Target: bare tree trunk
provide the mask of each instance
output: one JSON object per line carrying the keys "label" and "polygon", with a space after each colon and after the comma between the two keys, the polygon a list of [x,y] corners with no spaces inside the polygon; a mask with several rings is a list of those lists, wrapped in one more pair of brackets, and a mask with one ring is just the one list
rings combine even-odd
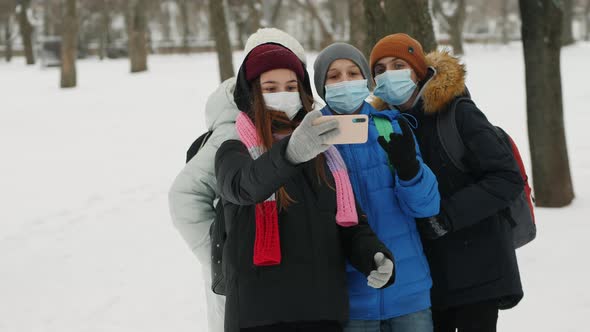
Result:
{"label": "bare tree trunk", "polygon": [[56,36],[61,34],[62,28],[62,23],[60,19],[62,15],[63,0],[43,0],[44,6],[43,8],[44,12],[44,36]]}
{"label": "bare tree trunk", "polygon": [[573,27],[574,5],[574,0],[563,0],[563,18],[562,23],[563,21],[562,40],[562,46],[566,46],[574,44],[575,42],[573,35]]}
{"label": "bare tree trunk", "polygon": [[462,55],[464,54],[462,38],[462,31],[459,26],[455,25],[451,26],[450,36],[450,40],[451,46],[453,49],[453,53],[456,55]]}
{"label": "bare tree trunk", "polygon": [[190,53],[190,47],[189,43],[190,33],[189,6],[187,0],[179,0],[178,3],[180,11],[182,31],[182,43],[183,53]]}
{"label": "bare tree trunk", "polygon": [[[383,6],[384,14],[387,20],[389,28],[389,32],[384,34],[382,37],[393,33],[405,33],[415,38],[415,26],[416,22],[412,21],[412,16],[414,16],[411,10],[415,10],[411,1],[410,4],[411,8],[406,8],[406,0],[383,0]],[[377,21],[375,24],[379,24]],[[384,28],[388,30],[388,27]],[[403,8],[403,10],[399,9]]]}
{"label": "bare tree trunk", "polygon": [[49,0],[47,0],[43,2],[43,32],[45,36],[49,36],[53,34],[54,32],[49,30],[52,28],[50,23],[52,19],[51,14],[51,4]]}
{"label": "bare tree trunk", "polygon": [[249,15],[248,26],[248,33],[249,35],[255,33],[261,26],[261,14],[259,8],[261,8],[261,4],[256,0],[248,0],[247,2]]}
{"label": "bare tree trunk", "polygon": [[385,14],[380,0],[364,0],[363,4],[365,11],[366,32],[365,45],[363,49],[365,54],[369,56],[374,45],[382,38],[387,35],[395,32],[390,27],[388,18]]}
{"label": "bare tree trunk", "polygon": [[230,15],[228,22],[233,23],[237,31],[237,36],[236,40],[238,49],[244,49],[245,45],[245,40],[249,37],[248,30],[249,32],[248,22],[248,18],[243,16],[244,7],[242,1],[238,0],[228,0],[226,4]]}
{"label": "bare tree trunk", "polygon": [[280,15],[283,2],[283,0],[277,0],[277,2],[272,13],[270,25],[273,27],[277,26],[277,22]]}
{"label": "bare tree trunk", "polygon": [[570,204],[574,197],[573,186],[570,171],[563,116],[562,92],[560,66],[560,54],[562,38],[562,10],[557,2],[550,0],[519,0],[522,23],[521,27],[524,53],[526,80],[528,129],[531,153],[533,177],[535,189],[537,206],[546,207],[561,207]]}
{"label": "bare tree trunk", "polygon": [[[172,19],[172,15],[168,4],[166,2],[166,4],[162,10],[158,13],[158,18],[161,29],[162,37],[163,41],[168,42],[170,42],[172,38],[171,37],[171,26],[170,26]],[[180,2],[180,0],[177,0],[177,4],[179,8],[181,7]]]}
{"label": "bare tree trunk", "polygon": [[128,46],[131,69],[132,73],[147,71],[147,53],[148,55],[147,26],[146,0],[129,0],[128,8],[126,18],[128,37]]}
{"label": "bare tree trunk", "polygon": [[368,57],[371,50],[366,48],[366,44],[365,41],[367,36],[366,35],[367,28],[366,27],[365,16],[363,2],[358,0],[348,0],[349,11],[350,31],[350,40],[349,42],[360,50]]}
{"label": "bare tree trunk", "polygon": [[459,55],[464,53],[463,49],[462,34],[465,21],[466,11],[466,7],[465,0],[451,0],[446,2],[447,4],[451,4],[455,6],[453,14],[448,15],[442,7],[442,0],[434,0],[433,5],[433,12],[439,17],[443,27],[449,35],[454,54]]}
{"label": "bare tree trunk", "polygon": [[405,33],[410,35],[421,43],[426,53],[436,49],[436,41],[433,28],[428,4],[428,0],[364,0],[365,14],[367,24],[367,34],[365,50],[370,50],[378,40],[385,36],[395,33]]}
{"label": "bare tree trunk", "polygon": [[587,0],[585,8],[585,28],[586,32],[585,35],[585,39],[586,41],[590,41],[590,0]]}
{"label": "bare tree trunk", "polygon": [[62,22],[61,62],[61,88],[67,88],[76,87],[77,83],[76,64],[77,53],[78,31],[79,26],[78,21],[77,0],[66,0],[65,5],[64,16]]}
{"label": "bare tree trunk", "polygon": [[239,49],[244,49],[245,47],[245,41],[247,33],[246,34],[245,22],[236,22],[237,34],[237,45]]}
{"label": "bare tree trunk", "polygon": [[501,28],[502,37],[501,35],[503,45],[504,44],[508,44],[509,42],[508,20],[509,10],[508,4],[509,0],[500,0],[502,1],[501,8],[501,19],[502,29]]}
{"label": "bare tree trunk", "polygon": [[[432,20],[429,8],[429,0],[403,0],[404,6],[399,8],[406,8],[409,17],[411,29],[411,35],[420,42],[423,48],[426,53],[437,50],[437,44],[432,23]],[[465,0],[459,0],[463,2]],[[461,28],[462,30],[462,23]]]}
{"label": "bare tree trunk", "polygon": [[313,18],[309,12],[309,11],[305,10],[303,14],[306,22],[309,22],[309,24],[305,24],[303,28],[305,33],[306,37],[305,43],[303,44],[305,49],[308,50],[315,50],[317,47],[315,39],[316,23],[313,19]]}
{"label": "bare tree trunk", "polygon": [[107,50],[110,45],[110,29],[111,23],[110,10],[109,6],[108,1],[103,1],[101,8],[101,15],[100,28],[101,26],[99,45],[99,57],[102,61],[107,55]]}
{"label": "bare tree trunk", "polygon": [[348,18],[347,14],[348,12],[348,1],[345,1],[347,5],[343,5],[343,0],[328,0],[326,5],[329,10],[330,14],[330,20],[329,20],[331,28],[333,39],[342,40],[346,38],[346,21]]}
{"label": "bare tree trunk", "polygon": [[326,24],[326,23],[319,14],[318,10],[311,0],[305,0],[305,5],[298,0],[296,0],[294,3],[307,10],[312,17],[317,23],[320,29],[321,39],[320,48],[324,48],[329,45],[333,43],[333,36]]}
{"label": "bare tree trunk", "polygon": [[224,2],[220,0],[221,1],[209,1],[209,20],[212,32],[214,37],[218,60],[220,76],[221,81],[223,81],[234,76],[232,50],[229,38],[224,8]]}
{"label": "bare tree trunk", "polygon": [[12,17],[11,15],[7,15],[6,19],[6,23],[4,27],[5,45],[5,58],[6,62],[10,62],[11,61],[13,56],[12,43]]}
{"label": "bare tree trunk", "polygon": [[333,34],[337,39],[337,35],[339,31],[341,22],[339,22],[338,11],[338,3],[336,3],[340,1],[334,0],[327,0],[325,5],[327,8],[329,13],[329,17],[328,21],[329,23],[330,29],[333,33]]}
{"label": "bare tree trunk", "polygon": [[458,0],[457,9],[451,20],[451,45],[456,55],[460,55],[464,54],[463,45],[463,31],[465,19],[466,11],[466,7],[465,0]]}
{"label": "bare tree trunk", "polygon": [[21,39],[24,47],[25,56],[27,65],[31,65],[35,64],[35,60],[33,51],[32,38],[33,28],[31,24],[28,19],[28,12],[30,8],[30,0],[22,0],[20,3],[20,10],[18,14],[19,18],[19,23]]}

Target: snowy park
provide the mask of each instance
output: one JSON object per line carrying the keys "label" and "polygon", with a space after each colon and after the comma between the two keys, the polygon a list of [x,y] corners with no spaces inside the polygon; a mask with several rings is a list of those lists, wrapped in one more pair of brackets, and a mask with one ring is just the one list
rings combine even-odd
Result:
{"label": "snowy park", "polygon": [[[487,332],[492,331],[587,332],[590,309],[590,267],[585,265],[590,248],[590,15],[589,0],[0,0],[0,245],[0,332],[320,332]],[[200,153],[188,163],[198,144]]]}
{"label": "snowy park", "polygon": [[[200,266],[173,226],[168,211],[167,192],[174,178],[184,165],[185,152],[192,141],[205,131],[204,108],[207,97],[220,84],[215,52],[190,55],[150,56],[148,73],[128,74],[128,60],[78,60],[78,87],[66,90],[59,90],[59,69],[42,69],[37,66],[25,67],[19,63],[0,63],[1,121],[0,197],[4,203],[0,212],[0,331],[13,332],[116,331],[206,331],[206,311]],[[588,217],[590,213],[590,137],[588,133],[590,93],[586,80],[590,75],[590,43],[580,43],[563,49],[561,62],[566,132],[576,198],[569,207],[557,209],[537,208],[538,238],[517,251],[525,296],[514,310],[500,312],[499,331],[587,331],[586,317],[590,312],[590,269],[584,263],[590,250]],[[508,45],[468,45],[463,60],[467,67],[467,84],[476,103],[493,123],[502,127],[512,135],[529,165],[522,47],[519,42]],[[234,65],[242,62],[243,53],[234,52]],[[312,64],[316,54],[308,54],[308,62]]]}

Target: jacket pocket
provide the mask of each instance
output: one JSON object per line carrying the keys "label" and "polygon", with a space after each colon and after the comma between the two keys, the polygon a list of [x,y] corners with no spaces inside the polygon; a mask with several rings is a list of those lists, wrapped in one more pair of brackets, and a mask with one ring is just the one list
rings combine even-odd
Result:
{"label": "jacket pocket", "polygon": [[479,285],[485,284],[501,278],[504,264],[500,256],[503,251],[503,246],[502,241],[497,235],[497,225],[493,224],[500,222],[495,216],[494,218],[483,221],[473,227],[463,230],[451,235],[453,238],[448,248],[447,254],[445,258],[446,267],[444,273],[446,276],[447,286],[449,290],[456,290],[475,287]]}

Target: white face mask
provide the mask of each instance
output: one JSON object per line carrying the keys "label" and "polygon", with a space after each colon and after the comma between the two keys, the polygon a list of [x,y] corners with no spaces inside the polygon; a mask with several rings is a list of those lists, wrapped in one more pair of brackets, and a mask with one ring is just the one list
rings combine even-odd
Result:
{"label": "white face mask", "polygon": [[275,93],[264,93],[263,96],[266,107],[272,110],[284,112],[291,121],[294,118],[302,107],[303,106],[301,101],[299,92],[279,92]]}

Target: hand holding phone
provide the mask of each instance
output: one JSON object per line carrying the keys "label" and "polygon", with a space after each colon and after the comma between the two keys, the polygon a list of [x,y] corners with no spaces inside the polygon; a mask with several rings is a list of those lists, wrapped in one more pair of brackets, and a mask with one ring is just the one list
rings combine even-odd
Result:
{"label": "hand holding phone", "polygon": [[319,154],[324,152],[332,146],[328,141],[340,133],[338,128],[339,124],[337,121],[329,121],[318,125],[314,125],[315,120],[321,118],[322,114],[318,109],[306,114],[302,121],[293,132],[289,140],[286,151],[286,157],[288,161],[295,165],[308,161],[314,158]]}

